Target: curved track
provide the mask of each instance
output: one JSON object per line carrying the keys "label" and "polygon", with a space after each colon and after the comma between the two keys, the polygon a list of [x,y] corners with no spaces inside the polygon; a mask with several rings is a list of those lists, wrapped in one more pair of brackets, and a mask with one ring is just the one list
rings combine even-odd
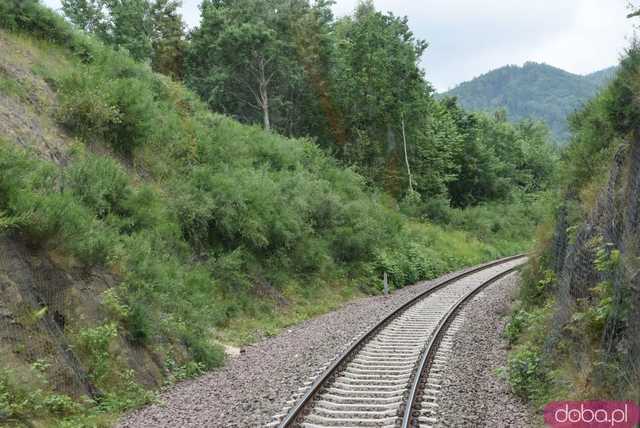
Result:
{"label": "curved track", "polygon": [[467,270],[456,276],[436,284],[393,312],[375,327],[360,338],[318,378],[279,423],[280,428],[299,426],[310,428],[329,427],[366,427],[427,426],[434,422],[432,409],[439,387],[436,349],[442,341],[444,347],[448,346],[443,336],[459,308],[485,286],[513,271],[526,260],[524,256],[514,256]]}

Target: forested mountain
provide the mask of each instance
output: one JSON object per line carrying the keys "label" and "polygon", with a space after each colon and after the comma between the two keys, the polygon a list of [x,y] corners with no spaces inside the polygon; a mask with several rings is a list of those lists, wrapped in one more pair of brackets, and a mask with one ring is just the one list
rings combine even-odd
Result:
{"label": "forested mountain", "polygon": [[618,70],[618,66],[614,66],[607,68],[584,76],[583,77],[599,87],[601,87],[605,85],[615,78],[615,76]]}
{"label": "forested mountain", "polygon": [[509,120],[517,121],[527,118],[534,118],[544,121],[551,129],[555,137],[562,142],[568,140],[570,134],[567,122],[567,117],[595,95],[601,87],[615,75],[616,67],[612,67],[584,76],[573,74],[546,64],[528,62],[521,66],[509,65],[489,72],[470,81],[465,82],[442,95],[447,96],[455,96],[464,108],[474,111],[494,111],[505,108]]}

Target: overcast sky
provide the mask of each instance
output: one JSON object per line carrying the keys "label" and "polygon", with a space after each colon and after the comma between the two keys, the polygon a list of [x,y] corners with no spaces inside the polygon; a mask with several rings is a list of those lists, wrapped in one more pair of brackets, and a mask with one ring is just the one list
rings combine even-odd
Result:
{"label": "overcast sky", "polygon": [[[626,0],[398,0],[374,0],[378,9],[408,16],[411,27],[417,37],[428,41],[430,45],[423,58],[423,64],[427,77],[438,91],[443,91],[488,71],[509,64],[521,64],[526,61],[544,62],[577,74],[586,74],[615,64],[633,32],[632,20],[626,19]],[[183,0],[183,16],[190,27],[197,26],[199,19],[198,0]],[[337,16],[350,14],[359,0],[337,0],[334,10]],[[44,0],[50,7],[59,8],[59,0]]]}

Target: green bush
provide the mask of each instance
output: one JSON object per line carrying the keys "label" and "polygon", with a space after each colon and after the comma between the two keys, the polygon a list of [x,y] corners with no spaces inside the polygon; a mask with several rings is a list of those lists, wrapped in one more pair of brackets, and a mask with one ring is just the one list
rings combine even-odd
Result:
{"label": "green bush", "polygon": [[537,402],[543,401],[549,392],[549,382],[547,378],[548,371],[541,351],[530,347],[524,346],[510,354],[508,361],[508,380],[514,392],[524,399],[528,399]]}
{"label": "green bush", "polygon": [[532,307],[541,306],[546,301],[550,295],[556,282],[556,277],[554,272],[550,270],[544,270],[539,277],[535,278],[526,277],[521,286],[519,293],[522,300],[527,306]]}
{"label": "green bush", "polygon": [[529,322],[529,315],[525,310],[520,309],[515,311],[511,316],[509,321],[505,328],[504,335],[507,339],[510,345],[513,345],[518,339]]}
{"label": "green bush", "polygon": [[80,59],[86,61],[91,60],[93,52],[101,46],[99,42],[75,30],[65,21],[63,17],[41,4],[39,0],[1,0],[0,5],[0,27],[13,31],[21,31],[41,39],[49,41],[67,48]]}
{"label": "green bush", "polygon": [[201,364],[204,369],[209,369],[215,367],[220,366],[224,360],[224,352],[220,346],[212,345],[205,337],[196,335],[191,333],[187,333],[182,337],[183,342],[193,357],[195,362]]}
{"label": "green bush", "polygon": [[82,354],[88,357],[89,365],[89,371],[94,382],[100,385],[109,374],[113,363],[112,357],[110,353],[110,346],[112,342],[118,335],[117,327],[115,323],[109,323],[97,327],[84,329],[79,332],[77,338],[78,348]]}
{"label": "green bush", "polygon": [[104,219],[110,214],[123,214],[123,204],[130,196],[129,178],[117,162],[110,158],[91,155],[77,161],[66,170],[65,183],[69,188],[76,199],[94,211],[98,218]]}
{"label": "green bush", "polygon": [[143,145],[151,138],[156,106],[153,99],[153,94],[147,81],[130,77],[119,77],[104,65],[94,65],[71,70],[60,78],[59,85],[60,102],[58,117],[62,124],[86,140],[92,141],[97,138],[104,141],[116,150],[130,155],[133,150]]}
{"label": "green bush", "polygon": [[130,341],[135,344],[142,345],[146,343],[150,338],[152,329],[150,325],[152,318],[148,312],[147,308],[143,302],[135,301],[129,307],[124,322]]}
{"label": "green bush", "polygon": [[14,425],[28,424],[28,421],[36,419],[44,419],[52,417],[63,417],[77,414],[82,411],[82,406],[74,401],[71,397],[53,392],[51,388],[40,369],[42,365],[40,361],[32,365],[28,370],[22,371],[11,370],[4,368],[0,368],[0,424],[8,423]]}

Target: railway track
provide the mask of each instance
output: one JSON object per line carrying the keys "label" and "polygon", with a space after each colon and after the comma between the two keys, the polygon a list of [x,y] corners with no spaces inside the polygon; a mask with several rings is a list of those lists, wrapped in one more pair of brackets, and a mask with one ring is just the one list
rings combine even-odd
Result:
{"label": "railway track", "polygon": [[514,256],[464,271],[458,275],[437,283],[399,308],[362,336],[343,354],[330,365],[293,404],[292,408],[283,416],[272,421],[268,426],[317,428],[324,427],[428,427],[437,423],[437,400],[439,392],[441,366],[446,362],[451,344],[450,334],[460,325],[455,320],[456,314],[463,305],[486,286],[512,272],[526,260],[525,256]]}

